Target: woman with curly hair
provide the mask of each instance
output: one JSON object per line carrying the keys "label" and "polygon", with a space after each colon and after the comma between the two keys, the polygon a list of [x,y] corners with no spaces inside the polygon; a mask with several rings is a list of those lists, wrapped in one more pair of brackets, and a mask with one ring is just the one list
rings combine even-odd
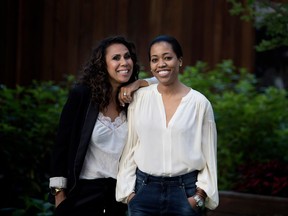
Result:
{"label": "woman with curly hair", "polygon": [[[139,67],[136,56],[134,44],[128,41],[123,36],[117,36],[104,39],[93,51],[90,59],[84,67],[77,83],[71,90],[67,101],[62,111],[55,146],[52,155],[52,168],[49,186],[51,190],[51,195],[55,196],[56,215],[125,215],[126,209],[126,205],[116,202],[115,195],[116,178],[117,174],[119,161],[122,151],[127,139],[127,132],[126,112],[128,104],[131,100],[131,94],[140,87],[149,85],[150,80],[138,80]],[[121,97],[117,96],[122,91]]]}

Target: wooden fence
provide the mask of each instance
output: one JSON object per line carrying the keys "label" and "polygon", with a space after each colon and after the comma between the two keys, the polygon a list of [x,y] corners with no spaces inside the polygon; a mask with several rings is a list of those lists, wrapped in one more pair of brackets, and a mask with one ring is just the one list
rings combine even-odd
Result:
{"label": "wooden fence", "polygon": [[61,81],[66,73],[76,75],[80,67],[89,55],[92,47],[101,39],[110,35],[120,34],[135,42],[138,54],[144,70],[149,70],[147,59],[147,48],[150,40],[160,34],[169,34],[175,36],[183,46],[184,56],[184,65],[192,65],[199,60],[207,62],[212,66],[224,59],[232,59],[236,66],[246,67],[252,71],[254,63],[254,31],[250,23],[245,22],[229,14],[230,5],[224,0],[115,0],[3,0],[1,13],[5,16],[1,23],[5,31],[1,36],[2,53],[0,73],[0,83],[10,86],[17,84],[24,85],[31,83],[31,79]]}

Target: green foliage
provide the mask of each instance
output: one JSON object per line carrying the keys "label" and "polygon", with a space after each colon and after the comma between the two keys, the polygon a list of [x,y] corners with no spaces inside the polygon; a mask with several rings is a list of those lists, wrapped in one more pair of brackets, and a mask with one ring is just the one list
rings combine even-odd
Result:
{"label": "green foliage", "polygon": [[288,46],[288,27],[287,29],[288,21],[288,3],[278,3],[268,0],[249,0],[244,2],[239,0],[227,0],[227,2],[231,3],[232,7],[229,12],[233,15],[239,15],[242,20],[248,21],[252,21],[257,29],[266,29],[267,38],[262,40],[256,47],[256,51],[264,51],[273,49],[279,47],[284,46]]}
{"label": "green foliage", "polygon": [[149,77],[149,74],[147,72],[141,71],[140,71],[139,75],[139,79],[144,79]]}
{"label": "green foliage", "polygon": [[[271,87],[260,92],[256,87],[257,83],[253,75],[243,68],[236,68],[231,60],[225,60],[211,69],[205,62],[197,62],[195,66],[186,67],[183,73],[179,75],[180,80],[188,86],[203,93],[211,102],[214,110],[218,133],[218,159],[219,189],[232,190],[239,180],[244,175],[239,167],[245,167],[250,164],[260,164],[277,159],[281,163],[288,163],[288,103],[286,91]],[[68,90],[74,78],[69,76],[63,86],[50,82],[34,82],[31,86],[12,89],[0,85],[0,163],[5,166],[0,167],[0,188],[5,197],[0,203],[0,213],[12,212],[16,215],[51,215],[52,207],[47,201],[50,155],[57,128],[59,115],[67,97]],[[140,77],[143,78],[149,76],[145,72],[141,72]],[[280,178],[278,178],[278,185],[283,185]]]}
{"label": "green foliage", "polygon": [[[46,201],[39,199],[28,197],[23,198],[23,200],[25,204],[25,208],[21,209],[11,209],[13,212],[13,216],[29,216],[33,215],[38,216],[50,216],[54,215],[54,205]],[[4,210],[3,213],[5,212]],[[1,210],[0,212],[1,214]]]}
{"label": "green foliage", "polygon": [[288,107],[287,92],[273,87],[268,88],[260,92],[256,88],[256,81],[253,75],[249,73],[244,68],[236,68],[231,60],[225,60],[212,69],[208,69],[207,64],[199,61],[195,66],[187,67],[183,73],[179,75],[181,81],[192,88],[201,92],[211,101],[214,110],[218,133],[218,157],[219,185],[220,189],[231,190],[231,189],[241,173],[236,169],[241,165],[253,162],[265,162],[271,160],[277,159],[284,163],[288,161]]}
{"label": "green foliage", "polygon": [[[20,197],[30,196],[44,199],[44,194],[47,194],[48,186],[47,180],[49,176],[50,156],[51,148],[54,142],[59,116],[67,96],[67,87],[61,87],[51,82],[44,82],[40,83],[35,81],[32,86],[26,87],[17,86],[15,89],[10,89],[4,86],[0,87],[0,138],[1,142],[0,151],[0,163],[5,165],[0,167],[0,181],[1,193],[5,194],[5,198],[0,204],[0,209],[6,207],[13,208],[24,205],[23,201]],[[71,77],[66,79],[68,85],[71,78]]]}

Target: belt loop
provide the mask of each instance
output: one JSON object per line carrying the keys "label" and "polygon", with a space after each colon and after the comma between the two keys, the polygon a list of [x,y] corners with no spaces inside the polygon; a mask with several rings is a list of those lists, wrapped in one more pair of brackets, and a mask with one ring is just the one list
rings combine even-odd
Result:
{"label": "belt loop", "polygon": [[180,185],[183,185],[184,182],[183,181],[182,176],[179,176],[179,181]]}
{"label": "belt loop", "polygon": [[147,184],[149,179],[149,174],[142,172],[144,175],[144,180],[143,180],[145,184]]}

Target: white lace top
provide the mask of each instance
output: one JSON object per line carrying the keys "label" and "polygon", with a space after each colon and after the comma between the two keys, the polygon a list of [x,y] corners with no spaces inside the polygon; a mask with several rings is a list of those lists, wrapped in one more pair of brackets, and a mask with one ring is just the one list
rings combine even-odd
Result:
{"label": "white lace top", "polygon": [[100,112],[93,131],[91,139],[84,162],[80,176],[81,179],[85,179],[106,178],[111,177],[116,179],[117,174],[118,170],[119,160],[123,149],[127,139],[127,125],[125,113],[123,112],[116,118],[114,122],[111,122],[111,119]]}

